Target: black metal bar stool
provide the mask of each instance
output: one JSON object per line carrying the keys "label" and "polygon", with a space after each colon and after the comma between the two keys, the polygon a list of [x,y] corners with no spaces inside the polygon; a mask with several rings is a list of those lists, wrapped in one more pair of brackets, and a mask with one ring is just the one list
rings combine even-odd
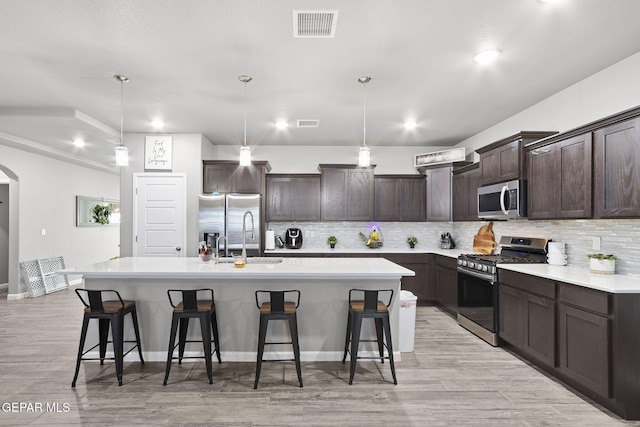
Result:
{"label": "black metal bar stool", "polygon": [[[99,360],[102,366],[105,359],[114,360],[119,386],[122,386],[123,366],[123,357],[137,347],[141,363],[144,364],[141,348],[135,301],[123,300],[118,292],[114,290],[98,290],[76,289],[75,291],[85,307],[75,374],[71,385],[75,388],[80,366],[82,360]],[[84,347],[90,319],[99,319],[99,343],[84,352]],[[131,313],[136,340],[124,340],[124,315]],[[113,343],[114,358],[105,358],[107,343]],[[99,346],[99,358],[94,358],[83,357],[95,348]],[[103,294],[112,293],[117,296],[117,300],[103,300]],[[124,354],[124,343],[134,343],[136,344]],[[108,340],[110,325],[111,329],[112,341]]]}
{"label": "black metal bar stool", "polygon": [[[349,352],[350,356],[350,369],[349,384],[352,384],[356,368],[356,363],[358,359],[380,359],[382,363],[388,358],[394,383],[397,384],[393,354],[392,341],[388,309],[391,303],[394,293],[392,289],[374,290],[351,289],[349,292],[349,308],[344,352],[343,359],[343,365]],[[377,339],[365,340],[360,339],[361,326],[363,318],[373,318],[375,321]],[[358,356],[358,350],[360,342],[378,342],[379,357],[374,357]],[[353,300],[353,292],[364,293],[364,300]],[[379,301],[379,293],[384,293],[389,295],[387,303]],[[384,357],[384,348],[386,347],[388,355]]]}
{"label": "black metal bar stool", "polygon": [[[304,387],[301,374],[299,341],[298,340],[297,315],[297,309],[299,305],[300,297],[300,291],[296,290],[276,291],[264,291],[260,290],[255,292],[256,304],[260,311],[260,316],[259,337],[255,378],[254,389],[257,389],[260,375],[262,362],[281,361],[295,361],[298,379],[300,387]],[[291,342],[266,342],[266,335],[269,320],[288,320],[291,338]],[[264,346],[272,344],[292,344],[294,356],[294,359],[263,360]],[[297,302],[285,301],[285,294],[297,294]],[[269,301],[259,302],[259,295],[264,295],[269,294]]]}
{"label": "black metal bar stool", "polygon": [[[212,384],[212,364],[211,357],[214,351],[220,364],[221,362],[214,296],[213,289],[205,289],[183,290],[169,289],[167,293],[171,305],[174,309],[172,319],[165,374],[163,385],[166,387],[170,371],[172,360],[178,359],[180,365],[184,356],[185,344],[192,342],[203,342],[203,356],[194,356],[185,358],[205,358],[206,367],[209,383]],[[190,318],[198,318],[200,322],[202,340],[187,340],[187,331]],[[181,294],[183,301],[175,305],[171,295]],[[198,299],[198,292],[211,295],[209,299]],[[179,327],[179,335],[178,344],[174,344],[177,332]],[[176,347],[178,347],[178,357],[173,356]],[[212,342],[216,344],[212,352]],[[210,338],[213,332],[213,340]]]}

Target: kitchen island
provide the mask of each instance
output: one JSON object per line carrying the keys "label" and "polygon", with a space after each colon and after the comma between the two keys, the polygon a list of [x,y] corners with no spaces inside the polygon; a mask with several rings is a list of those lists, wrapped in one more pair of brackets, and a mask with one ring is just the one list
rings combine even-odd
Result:
{"label": "kitchen island", "polygon": [[[255,290],[280,290],[297,289],[302,292],[298,311],[298,326],[302,361],[333,361],[342,360],[346,327],[349,289],[394,289],[394,296],[390,311],[394,353],[398,353],[399,321],[399,301],[400,281],[403,276],[413,276],[414,272],[382,258],[281,258],[280,263],[270,259],[264,263],[249,263],[243,268],[236,268],[233,263],[202,262],[199,258],[179,258],[134,257],[116,259],[87,266],[67,269],[66,273],[82,275],[85,289],[114,289],[120,292],[122,298],[136,301],[144,357],[150,361],[166,361],[172,309],[167,297],[167,289],[210,288],[214,289],[221,348],[222,361],[255,361],[258,337],[259,313],[255,301]],[[284,323],[270,322],[268,341],[288,341],[290,336]],[[274,358],[286,358],[291,346],[275,345],[267,356]],[[190,323],[188,339],[200,339],[199,325],[195,321]],[[132,336],[132,325],[127,317],[125,325],[125,338]],[[186,351],[201,352],[201,345],[191,344]],[[366,329],[363,324],[363,338],[367,333],[376,336],[372,327]],[[363,344],[361,350],[374,352],[374,347]],[[97,333],[86,341],[97,341]],[[128,358],[136,360],[133,352]]]}

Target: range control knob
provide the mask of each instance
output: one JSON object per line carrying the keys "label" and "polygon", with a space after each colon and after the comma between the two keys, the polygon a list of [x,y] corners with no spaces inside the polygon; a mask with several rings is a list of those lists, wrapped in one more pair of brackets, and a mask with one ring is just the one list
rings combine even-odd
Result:
{"label": "range control knob", "polygon": [[477,264],[476,267],[477,270],[482,271],[483,267],[481,264]]}
{"label": "range control knob", "polygon": [[474,267],[475,269],[475,263],[470,261],[468,263],[469,268],[473,269]]}
{"label": "range control knob", "polygon": [[466,267],[468,263],[466,260],[463,260],[462,262],[462,266]]}

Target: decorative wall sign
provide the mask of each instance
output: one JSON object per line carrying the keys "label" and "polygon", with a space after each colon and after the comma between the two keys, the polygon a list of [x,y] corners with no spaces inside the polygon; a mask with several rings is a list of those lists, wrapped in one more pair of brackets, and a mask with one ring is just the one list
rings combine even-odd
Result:
{"label": "decorative wall sign", "polygon": [[145,153],[144,170],[172,170],[172,136],[146,136],[145,141]]}
{"label": "decorative wall sign", "polygon": [[414,167],[418,168],[419,167],[428,166],[436,164],[447,163],[465,160],[465,147],[459,148],[415,155],[414,162]]}

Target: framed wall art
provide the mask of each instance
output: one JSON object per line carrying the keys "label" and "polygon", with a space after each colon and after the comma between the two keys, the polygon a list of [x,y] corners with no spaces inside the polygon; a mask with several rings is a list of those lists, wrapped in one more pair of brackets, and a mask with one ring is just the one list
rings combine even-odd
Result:
{"label": "framed wall art", "polygon": [[172,136],[146,136],[145,141],[145,152],[144,167],[145,171],[153,170],[154,171],[172,171]]}
{"label": "framed wall art", "polygon": [[116,225],[120,224],[120,204],[119,200],[112,200],[96,197],[76,196],[76,226],[80,227],[87,226],[95,226]]}

